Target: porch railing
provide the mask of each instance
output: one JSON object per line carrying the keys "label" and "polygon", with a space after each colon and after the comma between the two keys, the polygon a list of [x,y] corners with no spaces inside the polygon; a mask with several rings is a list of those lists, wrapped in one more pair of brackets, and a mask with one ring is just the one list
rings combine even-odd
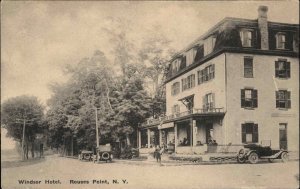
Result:
{"label": "porch railing", "polygon": [[211,114],[224,113],[224,108],[207,108],[205,109],[193,109],[188,111],[182,112],[177,113],[166,116],[164,116],[157,118],[148,118],[145,123],[142,124],[142,126],[151,125],[159,124],[165,121],[171,120],[173,119],[182,117],[187,116],[193,114]]}

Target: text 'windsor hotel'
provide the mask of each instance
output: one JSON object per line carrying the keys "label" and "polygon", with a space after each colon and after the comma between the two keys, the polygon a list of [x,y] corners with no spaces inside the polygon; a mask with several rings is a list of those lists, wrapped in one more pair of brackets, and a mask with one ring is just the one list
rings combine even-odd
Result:
{"label": "text 'windsor hotel'", "polygon": [[183,51],[176,54],[171,60],[166,82],[166,116],[155,119],[151,118],[139,127],[138,138],[138,143],[140,150],[146,149],[156,145],[165,145],[168,149],[177,153],[196,154],[201,154],[209,151],[210,144],[220,145],[233,144],[257,143],[266,142],[271,143],[271,148],[282,148],[291,151],[299,151],[299,60],[298,55],[299,45],[299,25],[273,22],[267,20],[268,7],[260,6],[258,10],[258,19],[253,20],[234,18],[225,18],[217,24]]}

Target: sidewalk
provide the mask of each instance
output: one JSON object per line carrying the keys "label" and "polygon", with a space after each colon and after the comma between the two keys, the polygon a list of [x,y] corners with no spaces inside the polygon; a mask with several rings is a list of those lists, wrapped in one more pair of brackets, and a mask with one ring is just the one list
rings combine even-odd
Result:
{"label": "sidewalk", "polygon": [[[191,165],[208,165],[229,164],[239,164],[236,159],[236,154],[230,153],[232,154],[230,154],[211,153],[213,154],[197,155],[185,155],[181,154],[173,156],[162,156],[161,166],[172,166]],[[145,165],[145,166],[149,165],[153,166],[154,165],[160,166],[160,164],[150,155],[148,155],[148,158],[143,160],[139,159],[123,160],[125,159],[114,159],[113,161],[117,163],[121,163],[133,165]],[[299,161],[299,156],[292,153],[289,161]],[[266,160],[260,160],[260,163],[268,162]],[[275,160],[275,162],[280,162],[281,160],[277,159],[279,160]]]}

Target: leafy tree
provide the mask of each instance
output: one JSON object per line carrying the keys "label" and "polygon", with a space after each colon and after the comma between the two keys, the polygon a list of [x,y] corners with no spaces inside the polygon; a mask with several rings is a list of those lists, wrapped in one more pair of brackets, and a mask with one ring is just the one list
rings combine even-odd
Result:
{"label": "leafy tree", "polygon": [[[65,85],[52,85],[52,90],[54,94],[48,104],[50,108],[47,118],[49,123],[49,128],[52,133],[52,141],[55,146],[65,145],[63,140],[59,139],[60,135],[59,132],[71,132],[72,136],[76,136],[79,148],[92,148],[96,145],[95,141],[96,136],[95,129],[95,108],[99,109],[99,114],[103,115],[112,110],[112,106],[111,91],[115,89],[114,83],[115,83],[111,69],[108,65],[108,61],[102,51],[95,51],[94,55],[90,58],[83,58],[78,64],[68,65],[65,71],[70,76],[70,80]],[[104,119],[103,116],[98,116],[102,119]]]}
{"label": "leafy tree", "polygon": [[136,131],[139,124],[145,121],[145,119],[149,116],[150,104],[151,101],[143,87],[143,83],[141,79],[137,78],[132,78],[124,87],[123,91],[121,93],[118,97],[119,102],[115,109],[114,121],[112,127],[116,129],[114,130],[115,134],[121,138],[125,136],[127,141],[127,145],[131,145],[131,141],[134,141],[136,138]]}
{"label": "leafy tree", "polygon": [[[17,97],[11,98],[7,100],[2,104],[1,113],[1,125],[8,130],[7,135],[9,137],[11,137],[18,142],[22,143],[22,139],[24,143],[23,150],[25,147],[26,151],[23,155],[25,155],[28,160],[28,145],[31,144],[31,153],[34,158],[34,142],[36,138],[36,134],[42,132],[45,126],[44,121],[43,123],[44,108],[38,100],[37,97],[31,96],[19,96]],[[23,140],[23,125],[25,121],[25,137]]]}

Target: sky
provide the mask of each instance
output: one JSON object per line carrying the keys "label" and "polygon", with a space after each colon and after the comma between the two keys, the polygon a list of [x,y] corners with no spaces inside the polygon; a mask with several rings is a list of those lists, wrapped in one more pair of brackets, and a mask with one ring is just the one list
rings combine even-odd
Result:
{"label": "sky", "polygon": [[155,25],[160,26],[161,32],[173,41],[172,46],[177,50],[182,49],[225,17],[235,17],[253,19],[257,19],[257,9],[260,4],[269,6],[268,19],[272,21],[291,23],[299,23],[299,6],[298,1],[263,1],[245,1],[215,2],[202,1],[198,2],[194,1],[175,2],[159,1],[152,2],[144,1],[139,2],[115,1],[111,2],[105,1],[6,1],[1,1],[1,103],[8,98],[25,94],[37,96],[44,105],[51,96],[51,92],[48,87],[49,83],[56,82],[60,83],[66,81],[67,77],[62,71],[65,65],[79,62],[82,58],[91,56],[96,49],[109,54],[112,47],[107,33],[102,28],[112,28],[110,18],[126,20],[132,29],[129,33],[130,39],[137,42],[148,37],[149,31]]}

